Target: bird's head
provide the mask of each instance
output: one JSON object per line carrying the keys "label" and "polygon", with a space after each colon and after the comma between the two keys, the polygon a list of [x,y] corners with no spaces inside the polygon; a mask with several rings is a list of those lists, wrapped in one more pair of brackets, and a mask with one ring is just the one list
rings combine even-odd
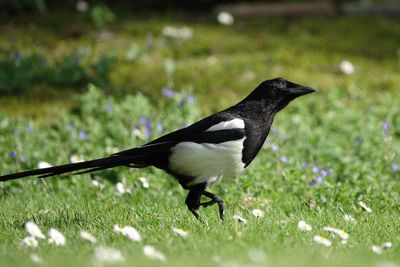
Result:
{"label": "bird's head", "polygon": [[304,95],[314,92],[316,91],[309,87],[304,86],[293,83],[282,78],[274,78],[276,79],[266,80],[259,85],[245,100],[250,100],[261,101],[268,105],[268,109],[272,109],[272,111],[277,112],[284,108],[289,102],[298,97]]}

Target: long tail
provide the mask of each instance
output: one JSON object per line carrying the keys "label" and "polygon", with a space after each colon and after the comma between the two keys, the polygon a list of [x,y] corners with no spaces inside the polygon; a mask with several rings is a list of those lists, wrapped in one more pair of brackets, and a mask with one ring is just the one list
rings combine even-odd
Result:
{"label": "long tail", "polygon": [[[0,182],[5,181],[16,179],[29,176],[39,176],[39,178],[43,178],[56,175],[75,171],[80,170],[85,170],[78,173],[83,173],[101,170],[115,167],[119,166],[128,165],[135,168],[135,163],[137,162],[138,158],[132,155],[112,155],[112,156],[83,162],[67,164],[46,168],[31,170],[26,171],[17,173],[0,176]],[[143,167],[138,164],[137,167]]]}

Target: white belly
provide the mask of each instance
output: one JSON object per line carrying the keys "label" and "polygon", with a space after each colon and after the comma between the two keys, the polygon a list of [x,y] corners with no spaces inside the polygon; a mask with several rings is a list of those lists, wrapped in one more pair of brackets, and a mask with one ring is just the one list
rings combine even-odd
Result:
{"label": "white belly", "polygon": [[188,183],[189,186],[205,182],[207,187],[209,187],[216,184],[224,177],[232,176],[243,171],[245,165],[242,161],[242,156],[243,144],[245,137],[241,139],[215,144],[205,143],[183,142],[178,144],[171,149],[171,155],[169,159],[169,165],[170,169],[179,174],[189,177],[194,177],[194,179]]}

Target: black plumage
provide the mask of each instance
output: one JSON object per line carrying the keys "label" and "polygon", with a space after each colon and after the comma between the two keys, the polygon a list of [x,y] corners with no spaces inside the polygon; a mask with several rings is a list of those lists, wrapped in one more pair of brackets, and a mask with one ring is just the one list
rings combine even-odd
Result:
{"label": "black plumage", "polygon": [[[141,168],[153,166],[163,170],[176,178],[182,186],[189,191],[185,202],[188,208],[196,217],[200,219],[198,211],[200,206],[206,207],[218,203],[221,220],[224,216],[224,204],[222,199],[205,190],[226,176],[230,176],[240,172],[251,163],[261,148],[269,133],[275,114],[282,109],[292,100],[299,96],[314,92],[311,88],[298,85],[280,78],[271,80],[267,80],[263,82],[244,99],[235,105],[229,108],[211,115],[187,127],[162,136],[142,146],[122,151],[104,158],[40,169],[32,170],[0,176],[0,181],[12,180],[28,176],[37,176],[41,178],[72,172],[79,170],[82,173],[97,171],[120,166],[126,166],[136,168]],[[199,203],[202,195],[212,199],[208,202]]]}

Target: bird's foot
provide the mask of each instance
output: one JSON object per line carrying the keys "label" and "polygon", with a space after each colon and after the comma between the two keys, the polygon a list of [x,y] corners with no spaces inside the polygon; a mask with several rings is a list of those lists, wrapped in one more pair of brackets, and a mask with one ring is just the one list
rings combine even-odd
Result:
{"label": "bird's foot", "polygon": [[205,202],[199,204],[203,207],[206,207],[216,204],[218,205],[220,218],[223,222],[224,218],[224,214],[225,208],[224,201],[218,196],[209,192],[205,191],[201,194],[210,198],[211,198],[211,201]]}

